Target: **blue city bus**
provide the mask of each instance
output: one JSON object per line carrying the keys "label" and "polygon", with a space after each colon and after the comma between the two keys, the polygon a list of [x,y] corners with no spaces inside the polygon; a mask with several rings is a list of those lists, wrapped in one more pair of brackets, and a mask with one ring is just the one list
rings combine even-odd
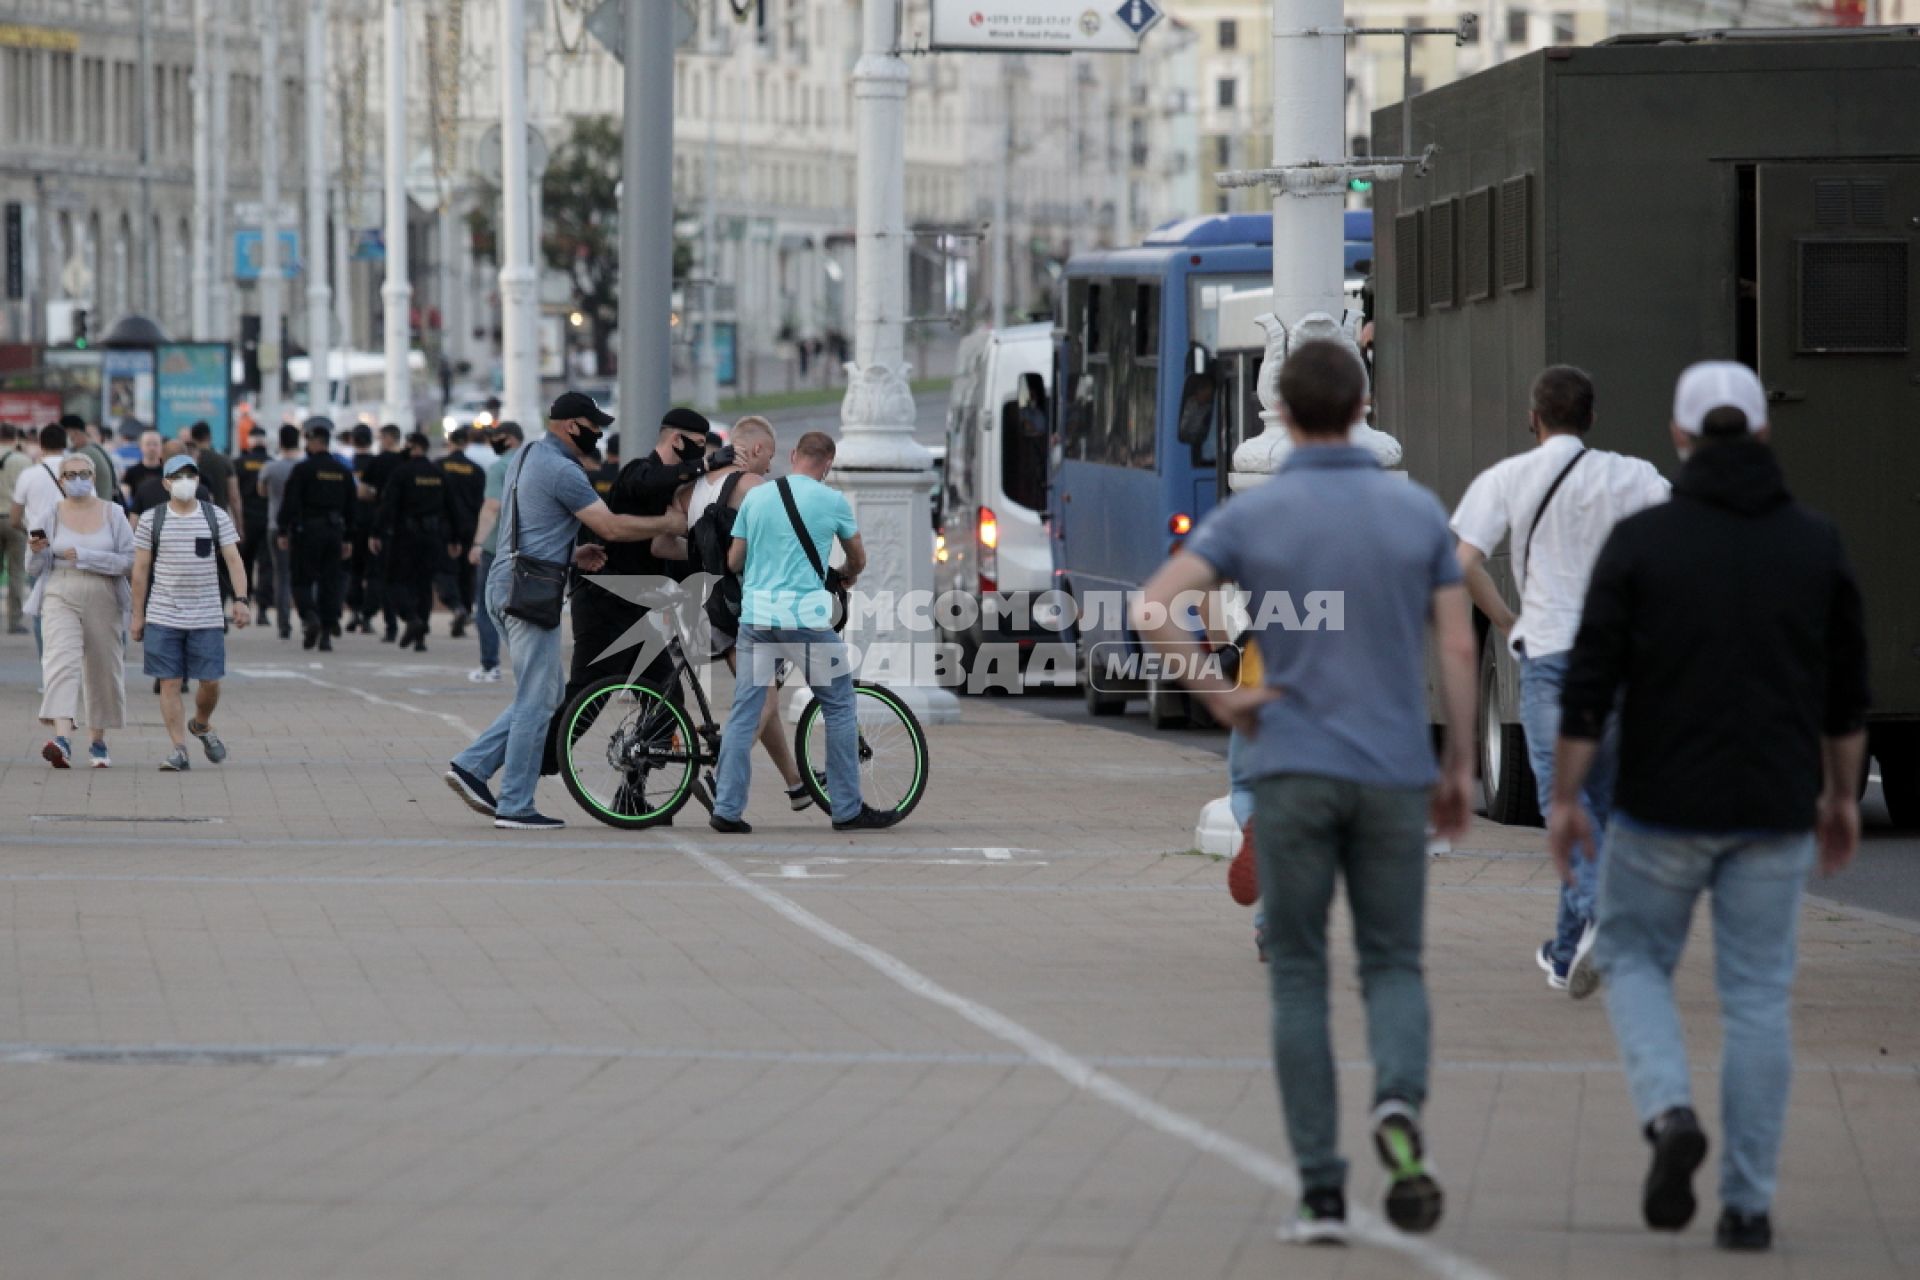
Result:
{"label": "blue city bus", "polygon": [[[1247,317],[1270,308],[1272,217],[1261,214],[1203,216],[1160,227],[1140,247],[1079,254],[1067,262],[1057,301],[1048,508],[1056,587],[1074,600],[1079,620],[1076,633],[1078,677],[1090,711],[1101,716],[1123,712],[1129,697],[1145,696],[1155,724],[1183,721],[1187,702],[1177,691],[1088,677],[1094,646],[1131,651],[1136,643],[1116,609],[1088,609],[1093,592],[1109,601],[1138,587],[1167,557],[1171,547],[1223,497],[1233,448],[1262,429],[1255,392],[1263,344],[1243,318],[1235,332],[1222,332],[1221,316]],[[1345,267],[1352,295],[1372,253],[1371,211],[1348,211],[1345,216]]]}

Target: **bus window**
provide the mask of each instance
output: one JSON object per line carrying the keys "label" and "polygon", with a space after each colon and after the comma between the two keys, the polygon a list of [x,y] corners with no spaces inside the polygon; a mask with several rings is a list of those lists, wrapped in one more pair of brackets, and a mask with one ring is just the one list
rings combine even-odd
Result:
{"label": "bus window", "polygon": [[1129,416],[1129,446],[1125,463],[1137,469],[1150,470],[1155,469],[1158,413],[1160,307],[1161,289],[1157,284],[1139,284],[1133,315],[1134,329],[1133,355],[1127,378],[1127,392],[1131,408]]}

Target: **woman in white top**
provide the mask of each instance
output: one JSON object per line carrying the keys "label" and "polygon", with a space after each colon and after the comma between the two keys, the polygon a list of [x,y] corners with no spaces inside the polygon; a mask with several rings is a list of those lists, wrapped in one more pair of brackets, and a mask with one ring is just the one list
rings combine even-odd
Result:
{"label": "woman in white top", "polygon": [[96,495],[94,463],[86,454],[72,454],[59,460],[58,477],[65,496],[52,507],[45,528],[29,541],[35,585],[26,612],[41,619],[43,695],[39,719],[55,731],[41,753],[56,770],[72,766],[71,736],[81,715],[82,695],[92,739],[89,757],[94,768],[110,766],[105,731],[123,726],[125,701],[123,640],[132,601],[128,577],[134,557],[133,531],[115,506]]}

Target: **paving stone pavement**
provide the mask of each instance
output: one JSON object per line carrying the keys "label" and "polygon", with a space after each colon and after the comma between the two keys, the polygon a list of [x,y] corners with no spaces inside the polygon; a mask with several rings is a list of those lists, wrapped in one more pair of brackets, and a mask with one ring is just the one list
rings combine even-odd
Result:
{"label": "paving stone pavement", "polygon": [[[932,791],[908,824],[875,836],[835,836],[819,814],[789,814],[764,762],[748,838],[717,837],[692,807],[674,830],[628,835],[590,823],[548,782],[541,804],[572,824],[556,837],[493,831],[442,785],[441,765],[511,692],[464,681],[469,646],[438,638],[424,657],[352,642],[322,662],[255,630],[236,637],[219,726],[233,753],[225,765],[165,776],[157,705],[136,675],[112,770],[52,772],[39,759],[31,646],[0,641],[0,707],[18,729],[0,767],[0,1152],[0,1277],[304,1277],[1019,1278],[1458,1277],[1888,1277],[1920,1275],[1920,1036],[1914,926],[1816,902],[1807,907],[1796,1008],[1798,1066],[1772,1255],[1734,1260],[1710,1248],[1712,1199],[1691,1232],[1655,1238],[1636,1219],[1643,1156],[1602,1008],[1547,993],[1530,959],[1554,900],[1539,833],[1483,825],[1432,864],[1429,964],[1439,1058],[1428,1122],[1450,1207],[1430,1239],[1315,1253],[1276,1242],[1291,1178],[1268,1059],[1264,974],[1217,862],[1186,854],[1197,806],[1222,788],[1220,760],[1207,752],[1024,713],[1017,698],[967,702],[963,723],[932,729]],[[1345,1133],[1358,1147],[1369,1076],[1344,926],[1334,993]],[[1680,982],[1704,1114],[1717,1130],[1709,942],[1698,936]],[[1354,1203],[1375,1205],[1382,1178],[1356,1150]]]}

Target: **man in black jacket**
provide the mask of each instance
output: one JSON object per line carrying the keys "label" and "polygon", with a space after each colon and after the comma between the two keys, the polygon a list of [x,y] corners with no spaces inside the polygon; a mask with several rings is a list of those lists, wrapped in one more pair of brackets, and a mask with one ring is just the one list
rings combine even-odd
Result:
{"label": "man in black jacket", "polygon": [[330,450],[333,425],[325,417],[313,417],[306,422],[306,456],[289,472],[279,509],[278,545],[290,553],[294,603],[304,625],[303,648],[331,651],[333,637],[340,634],[342,562],[351,553],[350,530],[356,504],[354,476]]}
{"label": "man in black jacket", "polygon": [[1723,1022],[1721,1199],[1716,1243],[1728,1249],[1765,1249],[1792,1070],[1788,1011],[1802,886],[1815,861],[1829,875],[1849,864],[1859,841],[1858,785],[1865,754],[1866,654],[1861,598],[1835,528],[1793,501],[1768,441],[1766,394],[1753,371],[1728,361],[1689,367],[1676,388],[1672,438],[1684,462],[1671,502],[1622,520],[1602,549],[1593,574],[1564,688],[1548,842],[1565,879],[1576,846],[1593,847],[1580,791],[1610,709],[1621,706],[1621,755],[1598,903],[1598,961],[1633,1100],[1654,1150],[1641,1207],[1650,1228],[1678,1231],[1696,1211],[1691,1178],[1708,1143],[1692,1108],[1687,1060],[1672,985],[1696,897],[1711,886],[1717,983]]}
{"label": "man in black jacket", "polygon": [[433,602],[433,585],[441,557],[450,554],[456,547],[452,531],[455,515],[446,476],[428,454],[431,442],[418,430],[407,437],[407,456],[388,476],[381,490],[376,536],[369,548],[389,564],[387,601],[398,609],[406,624],[399,646],[425,653]]}

